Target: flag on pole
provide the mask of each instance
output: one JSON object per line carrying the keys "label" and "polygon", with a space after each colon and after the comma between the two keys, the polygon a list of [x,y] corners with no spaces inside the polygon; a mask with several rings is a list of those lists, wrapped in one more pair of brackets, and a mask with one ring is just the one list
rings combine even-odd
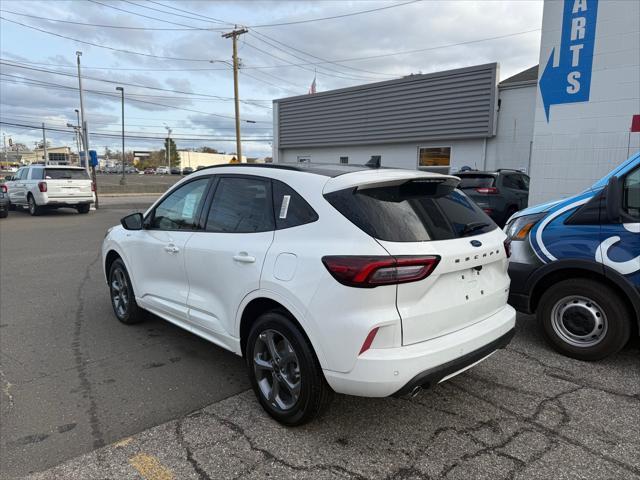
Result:
{"label": "flag on pole", "polygon": [[314,78],[312,83],[309,89],[308,93],[311,94],[315,94],[316,92],[316,79],[317,73],[314,73]]}

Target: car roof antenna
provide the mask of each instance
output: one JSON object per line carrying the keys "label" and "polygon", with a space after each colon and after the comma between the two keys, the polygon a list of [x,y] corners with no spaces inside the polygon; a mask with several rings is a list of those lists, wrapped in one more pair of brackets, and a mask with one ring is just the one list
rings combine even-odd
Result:
{"label": "car roof antenna", "polygon": [[372,155],[370,159],[365,165],[366,167],[374,169],[377,169],[381,167],[381,156],[379,155]]}

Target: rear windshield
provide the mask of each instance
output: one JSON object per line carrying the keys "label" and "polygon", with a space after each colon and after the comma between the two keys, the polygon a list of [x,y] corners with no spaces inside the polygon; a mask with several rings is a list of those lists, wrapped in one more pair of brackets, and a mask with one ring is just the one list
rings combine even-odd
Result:
{"label": "rear windshield", "polygon": [[447,189],[443,191],[434,184],[424,184],[409,182],[399,186],[375,188],[362,190],[348,189],[324,195],[328,202],[354,224],[372,237],[385,241],[400,242],[413,242],[451,239],[482,234],[497,228],[493,221],[470,199],[459,190]]}
{"label": "rear windshield", "polygon": [[495,177],[491,175],[460,175],[461,181],[458,188],[465,189],[477,188],[486,187],[493,187],[495,184]]}
{"label": "rear windshield", "polygon": [[44,176],[45,179],[80,179],[85,180],[89,179],[87,172],[83,169],[70,169],[59,168],[55,169],[45,169]]}

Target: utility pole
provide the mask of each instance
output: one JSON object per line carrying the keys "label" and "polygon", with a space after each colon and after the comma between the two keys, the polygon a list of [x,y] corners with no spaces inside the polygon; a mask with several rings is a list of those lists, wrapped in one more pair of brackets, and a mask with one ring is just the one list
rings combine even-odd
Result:
{"label": "utility pole", "polygon": [[247,28],[242,28],[238,29],[236,25],[236,29],[230,32],[222,34],[222,37],[227,38],[232,38],[233,52],[233,65],[234,87],[235,120],[236,138],[236,155],[239,162],[242,162],[241,140],[240,123],[239,100],[238,77],[238,69],[237,44],[237,37],[248,32]]}
{"label": "utility pole", "polygon": [[76,140],[78,155],[78,159],[80,165],[80,158],[81,146],[83,142],[81,138],[81,126],[79,109],[74,109],[75,112],[77,117],[77,122],[76,127],[74,127],[75,136]]}
{"label": "utility pole", "polygon": [[85,166],[88,173],[90,173],[95,192],[95,208],[99,209],[99,202],[95,166],[88,167],[90,163],[89,152],[89,146],[88,127],[85,118],[83,95],[81,71],[81,65],[80,58],[82,55],[82,51],[76,51],[79,87],[80,103],[80,113],[82,124],[83,154],[85,161]]}
{"label": "utility pole", "polygon": [[167,130],[168,134],[168,136],[166,140],[166,144],[165,149],[166,153],[167,167],[169,169],[169,173],[171,173],[170,158],[171,160],[170,151],[171,143],[170,136],[172,132],[171,128],[165,125],[165,129]]}
{"label": "utility pole", "polygon": [[49,162],[48,159],[48,154],[46,140],[45,125],[44,121],[42,124],[43,144],[43,158],[46,166]]}
{"label": "utility pole", "polygon": [[6,135],[7,134],[3,132],[3,148],[4,156],[3,161],[6,163],[8,161],[7,156]]}
{"label": "utility pole", "polygon": [[120,182],[122,186],[126,185],[125,172],[125,141],[124,106],[124,87],[116,87],[116,90],[121,92],[121,98],[122,120],[122,153],[121,157],[122,163],[122,176]]}

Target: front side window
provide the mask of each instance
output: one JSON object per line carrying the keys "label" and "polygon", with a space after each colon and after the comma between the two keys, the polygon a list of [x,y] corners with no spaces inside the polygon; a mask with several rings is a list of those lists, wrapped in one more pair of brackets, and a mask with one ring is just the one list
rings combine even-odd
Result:
{"label": "front side window", "polygon": [[419,148],[419,167],[449,167],[451,158],[451,147],[426,147],[422,148]]}
{"label": "front side window", "polygon": [[626,176],[624,180],[623,193],[623,210],[630,216],[636,219],[640,219],[640,166]]}
{"label": "front side window", "polygon": [[156,207],[152,214],[150,224],[150,228],[164,230],[191,230],[196,228],[197,224],[199,208],[204,196],[209,181],[208,177],[187,183],[171,193]]}
{"label": "front side window", "polygon": [[205,229],[210,232],[229,233],[254,233],[274,230],[274,215],[270,181],[263,179],[251,177],[221,177],[218,183],[208,215]]}

